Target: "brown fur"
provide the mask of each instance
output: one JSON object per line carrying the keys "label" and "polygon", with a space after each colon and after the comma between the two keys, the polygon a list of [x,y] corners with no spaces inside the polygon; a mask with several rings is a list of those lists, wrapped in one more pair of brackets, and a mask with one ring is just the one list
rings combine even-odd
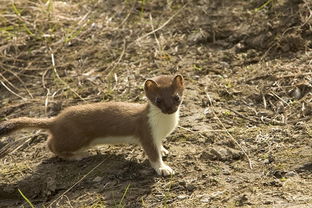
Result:
{"label": "brown fur", "polygon": [[51,124],[52,119],[44,118],[39,119],[35,118],[21,117],[20,118],[12,119],[8,121],[3,121],[5,122],[0,123],[0,136],[2,136],[6,135],[23,128],[36,128],[49,129]]}
{"label": "brown fur", "polygon": [[[121,137],[132,136],[138,139],[138,143],[141,144],[144,150],[152,163],[162,159],[159,150],[155,145],[148,119],[148,114],[151,103],[139,104],[119,102],[108,102],[106,103],[98,103],[68,107],[57,116],[53,118],[46,118],[40,119],[23,117],[6,121],[0,124],[0,136],[22,128],[39,128],[48,129],[50,133],[48,140],[48,146],[51,151],[60,157],[69,159],[75,156],[77,152],[90,146],[90,144],[94,139],[112,136],[117,136]],[[183,79],[181,75],[175,76],[160,76],[146,81],[144,88],[148,99],[155,105],[160,108],[163,113],[168,114],[176,112],[180,104],[183,91]],[[156,102],[157,98],[162,101]]]}
{"label": "brown fur", "polygon": [[51,151],[58,155],[66,157],[66,154],[77,151],[84,147],[88,147],[92,140],[99,137],[116,136],[136,136],[142,140],[150,138],[150,131],[147,125],[147,116],[148,104],[139,104],[116,102],[109,102],[107,103],[100,103],[76,106],[70,107],[66,109],[59,115],[55,118],[50,128],[51,136],[48,141],[48,145]]}

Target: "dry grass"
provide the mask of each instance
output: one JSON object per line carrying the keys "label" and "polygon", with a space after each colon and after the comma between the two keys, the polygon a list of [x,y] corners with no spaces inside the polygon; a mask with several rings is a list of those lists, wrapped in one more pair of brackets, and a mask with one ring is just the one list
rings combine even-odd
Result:
{"label": "dry grass", "polygon": [[[67,207],[103,207],[107,206],[174,207],[241,206],[267,206],[256,197],[261,196],[275,203],[293,190],[276,187],[273,171],[290,171],[298,164],[307,163],[311,158],[307,153],[312,132],[310,123],[312,115],[312,79],[311,44],[312,6],[310,0],[296,1],[208,1],[178,1],[92,0],[53,1],[18,0],[0,2],[0,120],[23,116],[54,116],[66,106],[78,104],[113,100],[137,102],[144,102],[142,84],[145,78],[160,74],[182,73],[186,79],[187,86],[180,127],[172,136],[172,143],[166,143],[173,154],[167,159],[179,174],[171,178],[154,178],[143,158],[141,150],[135,147],[112,147],[108,150],[101,149],[102,156],[113,155],[108,164],[98,155],[80,163],[68,163],[55,160],[39,145],[34,142],[37,133],[18,135],[15,144],[9,136],[2,141],[8,145],[0,148],[0,159],[10,165],[0,168],[1,184],[12,188],[37,184],[37,189],[22,192],[36,205]],[[217,161],[203,158],[205,152],[221,145],[243,151],[253,169],[247,168],[246,161],[236,160]],[[292,194],[311,188],[310,183],[303,183],[294,188]],[[97,176],[104,177],[98,184],[92,180]],[[300,177],[309,182],[309,173]],[[283,197],[276,198],[271,189]],[[285,176],[277,179],[279,186]],[[22,163],[26,156],[32,158]]]}
{"label": "dry grass", "polygon": [[[133,61],[130,54],[145,53],[149,46],[149,35],[164,28],[178,13],[173,14],[169,19],[156,18],[155,22],[164,22],[154,31],[147,33],[143,31],[151,31],[151,26],[144,21],[150,16],[144,12],[145,2],[127,1],[123,2],[120,6],[110,1],[106,2],[96,1],[71,1],[67,2],[55,1],[34,1],[22,0],[13,2],[5,2],[1,9],[2,19],[0,27],[1,45],[0,53],[2,70],[0,80],[3,87],[16,98],[41,103],[45,102],[45,112],[51,101],[58,100],[76,99],[83,101],[110,100],[116,92],[126,97],[120,99],[129,99],[128,93],[138,79],[142,81],[141,72],[148,70],[145,66],[148,60]],[[149,52],[158,56],[162,55],[157,48]],[[34,89],[29,83],[29,79],[40,88]],[[142,27],[140,31],[131,28]],[[178,12],[182,10],[178,10],[180,6],[175,6]],[[137,7],[143,7],[139,12]],[[163,45],[164,39],[159,39]],[[170,9],[169,14],[174,11]]]}

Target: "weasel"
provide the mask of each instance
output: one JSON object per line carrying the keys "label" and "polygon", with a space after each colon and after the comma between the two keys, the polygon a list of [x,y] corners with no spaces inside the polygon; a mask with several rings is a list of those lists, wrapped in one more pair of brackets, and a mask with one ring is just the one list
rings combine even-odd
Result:
{"label": "weasel", "polygon": [[178,124],[179,118],[179,110],[182,99],[184,88],[184,81],[182,75],[169,76],[171,75],[161,75],[145,81],[144,85],[144,89],[148,102],[144,104],[129,103],[123,102],[116,102],[96,103],[69,107],[64,109],[60,114],[55,117],[49,118],[34,118],[22,117],[9,120],[0,123],[0,136],[11,133],[16,130],[24,128],[34,128],[47,129],[49,133],[47,144],[51,152],[64,159],[75,160],[79,160],[87,156],[85,150],[94,145],[128,143],[141,145],[152,166],[159,175],[165,176],[174,174],[173,170],[163,162],[162,156],[169,153],[162,145],[162,140],[166,137],[175,129]]}

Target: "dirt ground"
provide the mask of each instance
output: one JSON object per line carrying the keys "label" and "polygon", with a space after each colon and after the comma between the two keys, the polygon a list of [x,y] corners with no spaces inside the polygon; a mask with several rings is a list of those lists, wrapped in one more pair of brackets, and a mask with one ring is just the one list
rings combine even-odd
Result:
{"label": "dirt ground", "polygon": [[145,102],[142,85],[145,79],[162,74],[182,73],[186,82],[186,90],[181,112],[180,126],[163,143],[170,153],[164,160],[177,172],[173,177],[159,177],[150,166],[140,147],[127,145],[103,146],[90,150],[92,156],[81,161],[63,161],[49,152],[46,146],[46,132],[39,130],[20,131],[0,139],[0,207],[30,207],[29,203],[36,207],[197,207],[254,207],[297,208],[312,207],[312,13],[312,2],[308,0],[188,0],[140,0],[92,0],[46,1],[18,0],[1,2],[0,11],[0,121],[21,116],[38,117],[52,117],[68,106],[86,103],[113,101]]}

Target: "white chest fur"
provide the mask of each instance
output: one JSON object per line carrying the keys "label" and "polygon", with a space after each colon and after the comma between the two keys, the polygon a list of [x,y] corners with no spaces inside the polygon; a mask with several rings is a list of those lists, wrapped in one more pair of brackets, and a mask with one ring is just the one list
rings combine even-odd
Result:
{"label": "white chest fur", "polygon": [[172,114],[166,114],[162,113],[160,109],[152,104],[150,102],[150,110],[148,114],[148,118],[149,124],[151,128],[153,139],[155,143],[158,147],[161,145],[161,140],[168,136],[176,127],[178,125],[179,117],[179,110]]}

